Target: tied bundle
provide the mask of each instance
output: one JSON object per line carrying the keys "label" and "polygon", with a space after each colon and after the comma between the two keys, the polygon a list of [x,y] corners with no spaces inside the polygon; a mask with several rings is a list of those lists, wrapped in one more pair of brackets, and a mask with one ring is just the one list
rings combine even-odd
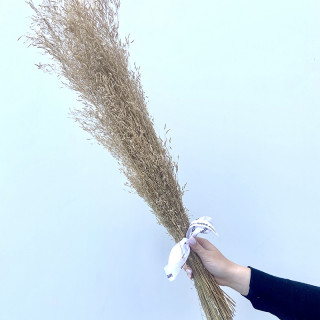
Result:
{"label": "tied bundle", "polygon": [[[126,184],[147,202],[160,224],[164,226],[176,242],[184,238],[189,226],[189,219],[182,201],[184,187],[180,188],[177,178],[178,164],[171,158],[167,143],[167,139],[163,140],[155,134],[154,121],[148,112],[145,94],[141,85],[139,68],[134,64],[133,71],[129,66],[129,36],[120,41],[118,31],[118,22],[119,0],[45,0],[41,5],[35,6],[31,0],[27,2],[34,11],[31,24],[32,33],[26,35],[27,41],[30,45],[40,49],[51,58],[52,63],[36,65],[41,69],[48,72],[53,72],[63,79],[63,83],[78,94],[82,107],[71,111],[73,117],[97,142],[108,150],[118,162],[121,172],[128,178]],[[235,305],[232,299],[222,291],[212,275],[205,269],[197,255],[192,252],[187,261],[194,273],[194,283],[199,295],[199,298],[207,319],[232,319]]]}

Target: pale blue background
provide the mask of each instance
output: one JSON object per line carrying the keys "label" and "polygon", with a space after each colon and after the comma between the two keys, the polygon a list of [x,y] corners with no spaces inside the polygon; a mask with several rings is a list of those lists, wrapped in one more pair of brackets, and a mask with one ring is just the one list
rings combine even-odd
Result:
{"label": "pale blue background", "polygon": [[[165,122],[171,130],[173,157],[179,156],[179,182],[189,184],[183,201],[193,216],[211,215],[220,237],[208,237],[228,258],[244,266],[249,265],[272,274],[320,286],[319,264],[320,132],[320,37],[319,1],[255,1],[123,0],[120,15],[120,31],[135,40],[130,49],[132,61],[141,66],[142,84],[150,101],[148,107],[155,120],[157,132],[162,136]],[[87,140],[88,136],[68,116],[68,108],[79,107],[75,94],[62,87],[56,78],[38,71],[34,64],[44,59],[36,49],[28,48],[16,38],[28,31],[30,10],[24,1],[0,1],[1,27],[0,190],[0,320],[10,320],[193,319],[201,319],[196,292],[188,278],[182,273],[174,283],[167,282],[163,269],[173,244],[163,227],[158,226],[145,201],[123,189],[125,180],[119,172],[116,162],[107,151]],[[237,292],[226,290],[238,304],[236,320],[275,319],[272,315],[257,311]]]}

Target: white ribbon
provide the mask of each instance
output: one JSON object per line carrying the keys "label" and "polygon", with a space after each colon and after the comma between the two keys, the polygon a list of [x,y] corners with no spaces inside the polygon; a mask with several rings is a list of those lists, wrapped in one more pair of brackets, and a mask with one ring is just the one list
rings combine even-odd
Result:
{"label": "white ribbon", "polygon": [[189,240],[191,236],[196,237],[200,233],[206,234],[212,232],[217,235],[218,235],[215,230],[213,226],[210,222],[212,220],[209,216],[205,216],[193,221],[192,221],[189,227],[185,238],[184,238],[178,243],[173,247],[170,253],[168,263],[164,269],[168,279],[171,281],[175,280],[175,279],[180,272],[184,265],[190,253]]}

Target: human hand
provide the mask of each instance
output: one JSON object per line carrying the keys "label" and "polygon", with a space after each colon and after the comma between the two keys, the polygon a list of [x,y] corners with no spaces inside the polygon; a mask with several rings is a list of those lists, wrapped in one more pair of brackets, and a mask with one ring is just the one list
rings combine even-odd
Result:
{"label": "human hand", "polygon": [[[243,267],[233,262],[228,259],[212,244],[207,240],[199,237],[193,238],[192,236],[189,240],[190,247],[200,258],[202,262],[205,267],[215,278],[218,284],[222,286],[228,286],[234,289],[243,295],[247,295],[249,291],[249,286],[251,274],[250,268]],[[191,268],[187,265],[185,265],[184,268],[187,272],[188,276],[192,279],[193,277]]]}

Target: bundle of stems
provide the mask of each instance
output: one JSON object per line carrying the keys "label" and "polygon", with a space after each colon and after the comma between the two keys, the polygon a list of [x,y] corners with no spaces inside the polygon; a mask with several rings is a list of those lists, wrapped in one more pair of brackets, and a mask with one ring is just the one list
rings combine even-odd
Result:
{"label": "bundle of stems", "polygon": [[[139,68],[134,64],[134,69],[129,66],[129,36],[121,42],[118,32],[119,24],[118,20],[119,0],[46,0],[37,6],[31,1],[27,1],[35,13],[31,18],[31,33],[25,35],[27,43],[39,49],[50,57],[50,63],[36,65],[42,70],[56,73],[65,85],[76,92],[82,108],[71,110],[72,117],[105,148],[116,158],[120,170],[128,178],[126,184],[147,202],[160,224],[164,226],[176,242],[184,238],[189,225],[187,210],[183,205],[182,199],[185,189],[180,187],[177,179],[178,165],[171,157],[167,144],[167,139],[163,140],[155,134],[154,121],[148,112],[146,98],[141,85]],[[235,308],[235,302],[222,291],[212,275],[204,268],[198,256],[192,253],[187,261],[193,270],[195,286],[198,292],[200,301],[207,319],[232,319]]]}

